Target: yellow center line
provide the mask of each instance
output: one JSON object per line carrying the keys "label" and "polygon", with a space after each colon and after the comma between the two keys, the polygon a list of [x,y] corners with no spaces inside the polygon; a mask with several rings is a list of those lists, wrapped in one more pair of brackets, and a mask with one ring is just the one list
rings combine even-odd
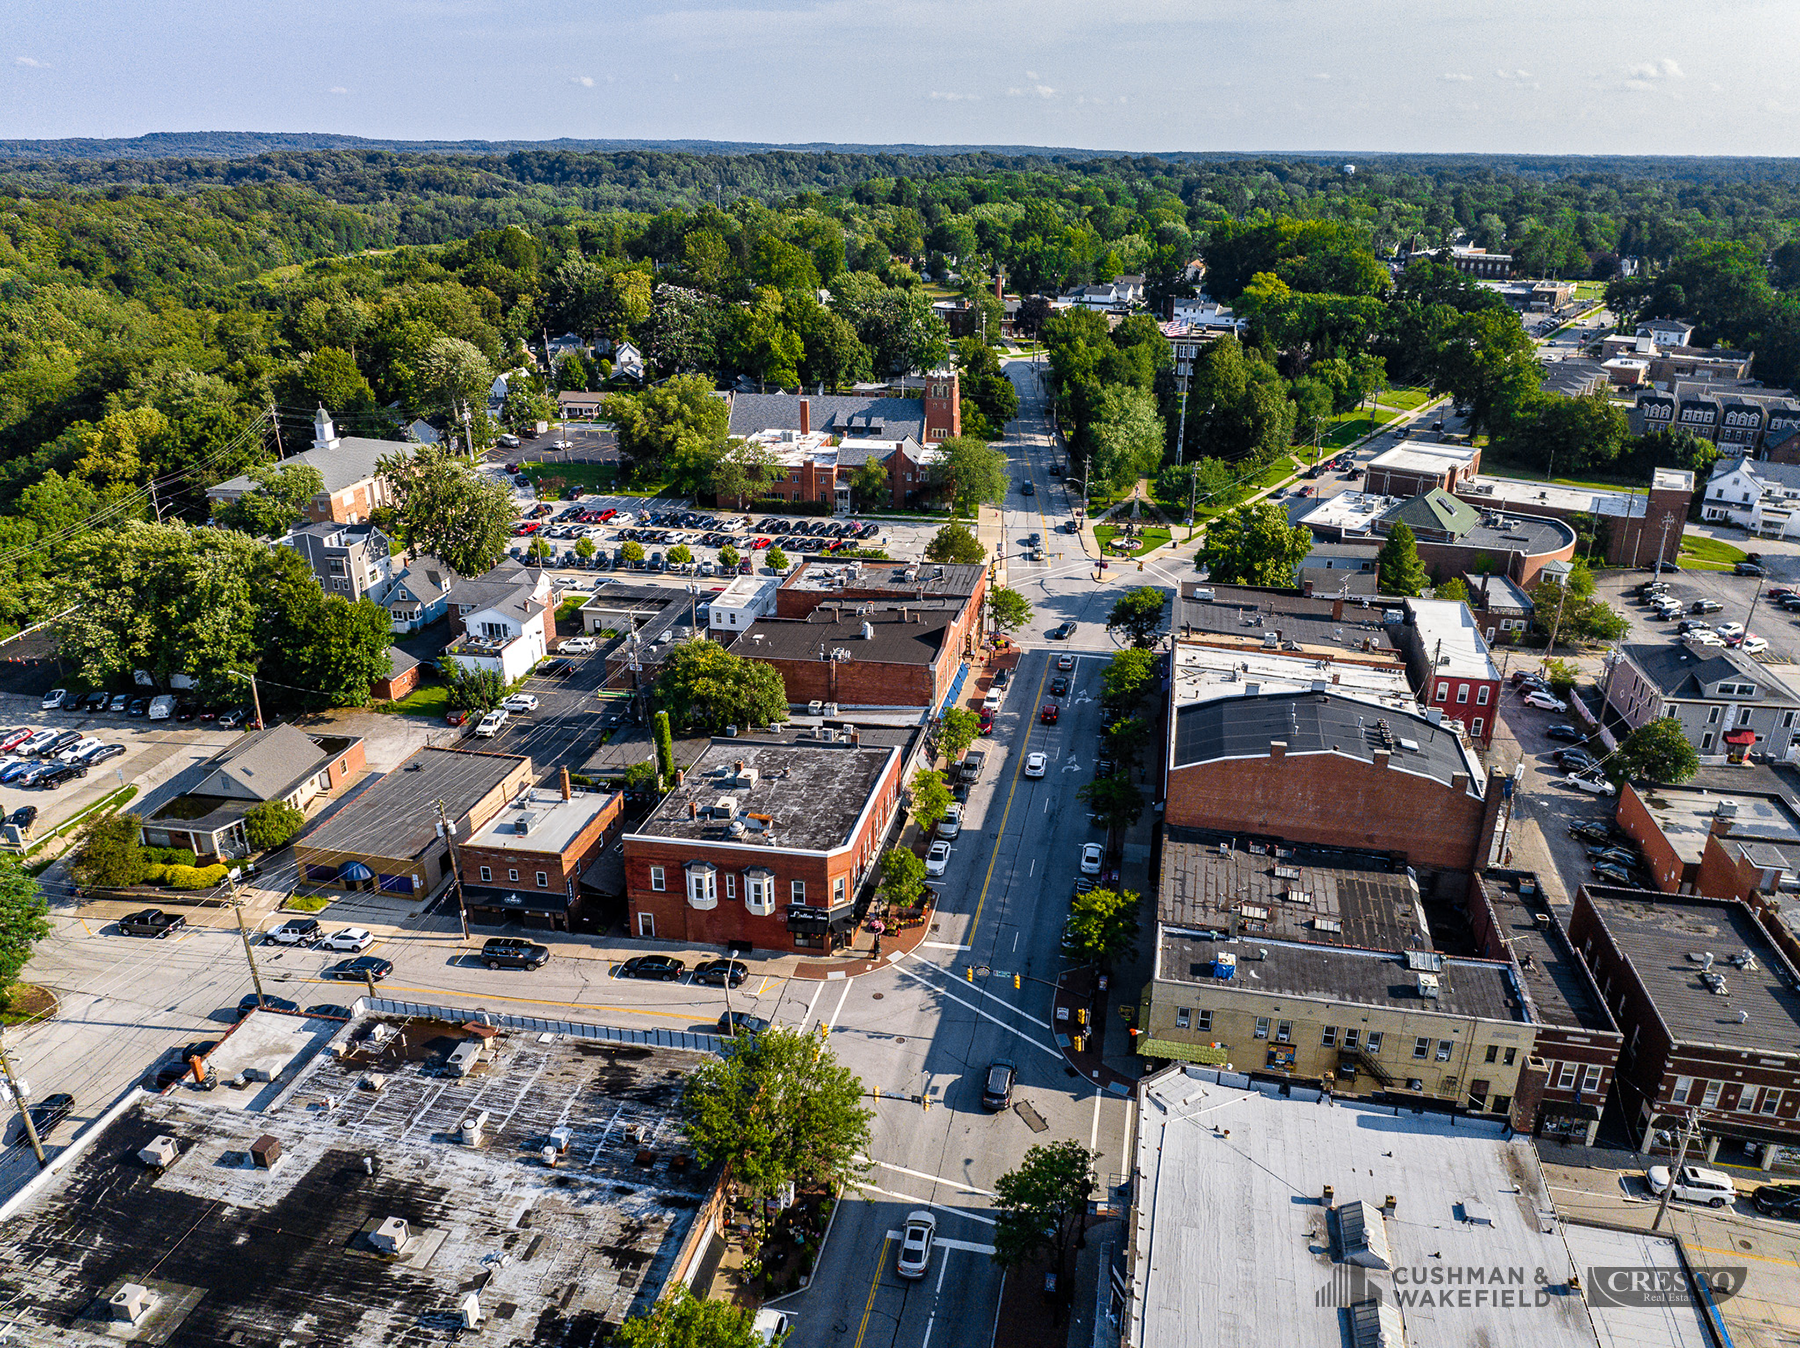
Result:
{"label": "yellow center line", "polygon": [[872,1313],[873,1303],[879,1289],[882,1272],[885,1267],[886,1256],[892,1237],[884,1236],[883,1244],[873,1276],[865,1308],[853,1348],[862,1348],[868,1326]]}
{"label": "yellow center line", "polygon": [[[972,947],[974,935],[979,923],[1001,846],[1004,840],[1006,826],[1025,760],[1022,746],[1015,765],[1015,772],[1004,809],[993,851],[975,911],[964,940]],[[1035,693],[1032,705],[1039,707],[1051,662],[1046,651],[1046,664]],[[1028,743],[1030,734],[1029,728],[1024,740]]]}
{"label": "yellow center line", "polygon": [[1715,1248],[1689,1243],[1687,1249],[1750,1259],[1793,1267],[1797,1262],[1792,1259],[1759,1255],[1745,1251]]}

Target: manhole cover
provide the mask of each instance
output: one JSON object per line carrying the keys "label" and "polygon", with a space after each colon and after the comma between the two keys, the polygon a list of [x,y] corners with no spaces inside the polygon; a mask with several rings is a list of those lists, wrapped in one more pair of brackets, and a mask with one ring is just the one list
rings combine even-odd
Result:
{"label": "manhole cover", "polygon": [[984,964],[976,966],[976,973],[981,976],[986,977],[992,973],[990,966]]}
{"label": "manhole cover", "polygon": [[903,1044],[907,1042],[906,1038],[902,1036],[896,1036],[894,1042],[897,1044]]}
{"label": "manhole cover", "polygon": [[872,994],[872,1000],[880,1000],[884,998],[884,993],[876,992]]}

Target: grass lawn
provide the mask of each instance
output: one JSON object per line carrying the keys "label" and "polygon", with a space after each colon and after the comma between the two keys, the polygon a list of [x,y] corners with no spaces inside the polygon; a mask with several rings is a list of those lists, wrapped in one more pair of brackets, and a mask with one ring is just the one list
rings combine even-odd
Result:
{"label": "grass lawn", "polygon": [[1684,568],[1698,570],[1731,571],[1737,562],[1749,560],[1745,551],[1723,541],[1702,535],[1683,535],[1678,561]]}
{"label": "grass lawn", "polygon": [[1377,399],[1378,407],[1396,408],[1408,411],[1416,410],[1434,397],[1428,388],[1416,387],[1387,390],[1381,393]]}
{"label": "grass lawn", "polygon": [[378,705],[378,710],[392,714],[427,717],[441,720],[450,709],[448,705],[448,686],[442,683],[434,683],[423,686],[399,701]]}
{"label": "grass lawn", "polygon": [[1139,546],[1129,553],[1113,551],[1109,546],[1111,539],[1123,532],[1119,527],[1111,525],[1100,525],[1095,527],[1094,533],[1103,555],[1109,558],[1126,558],[1137,557],[1156,548],[1166,546],[1171,540],[1171,530],[1158,526],[1145,527],[1139,531]]}
{"label": "grass lawn", "polygon": [[289,896],[282,906],[287,909],[308,913],[314,913],[324,910],[332,901],[332,897],[320,894],[311,894],[303,895],[295,894]]}
{"label": "grass lawn", "polygon": [[568,463],[544,463],[540,461],[525,461],[520,464],[521,470],[536,486],[546,479],[561,479],[566,486],[580,487],[584,492],[652,497],[663,494],[668,488],[667,481],[621,483],[616,465],[580,462]]}
{"label": "grass lawn", "polygon": [[55,994],[48,989],[29,983],[19,982],[9,985],[4,994],[4,1004],[0,1008],[0,1024],[16,1025],[32,1021],[48,1019],[56,1014],[59,1004]]}

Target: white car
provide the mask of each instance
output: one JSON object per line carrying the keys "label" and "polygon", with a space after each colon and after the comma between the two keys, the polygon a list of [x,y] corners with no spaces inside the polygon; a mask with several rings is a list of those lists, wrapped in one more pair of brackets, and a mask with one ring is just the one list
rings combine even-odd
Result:
{"label": "white car", "polygon": [[597,649],[597,644],[592,637],[578,636],[567,639],[560,643],[557,651],[561,654],[574,654],[591,653]]}
{"label": "white car", "polygon": [[1615,794],[1616,789],[1611,782],[1600,776],[1584,773],[1574,773],[1565,775],[1565,781],[1579,789],[1596,795],[1609,796]]}
{"label": "white car", "polygon": [[937,826],[938,837],[944,839],[953,839],[959,835],[963,816],[963,806],[959,804],[951,804]]}
{"label": "white car", "polygon": [[[1685,1201],[1704,1202],[1716,1208],[1725,1207],[1736,1199],[1736,1187],[1730,1176],[1723,1172],[1695,1165],[1683,1165],[1674,1186],[1673,1197]],[[1669,1187],[1670,1169],[1666,1166],[1651,1166],[1646,1173],[1646,1182],[1653,1193],[1660,1194]]]}
{"label": "white car", "polygon": [[1042,778],[1046,775],[1047,763],[1047,755],[1041,752],[1035,752],[1028,755],[1025,760],[1023,770],[1024,776],[1028,778]]}
{"label": "white car", "polygon": [[346,928],[327,937],[319,943],[321,947],[328,950],[339,951],[361,952],[373,943],[374,939],[372,933],[365,929],[355,928]]}
{"label": "white car", "polygon": [[508,719],[508,713],[503,709],[496,709],[486,714],[475,727],[474,734],[478,737],[487,738],[492,737],[499,732]]}
{"label": "white car", "polygon": [[535,711],[539,705],[536,695],[520,692],[507,697],[501,704],[504,709],[510,713],[521,713]]}
{"label": "white car", "polygon": [[1525,704],[1542,710],[1562,712],[1567,711],[1567,704],[1562,700],[1546,692],[1533,690],[1524,694],[1523,700]]}
{"label": "white car", "polygon": [[1741,638],[1745,635],[1745,627],[1739,622],[1727,622],[1717,626],[1714,630],[1723,640],[1730,641]]}
{"label": "white car", "polygon": [[1083,846],[1081,853],[1080,869],[1083,874],[1096,875],[1100,874],[1104,852],[1102,846],[1096,843],[1088,843]]}
{"label": "white car", "polygon": [[1747,637],[1739,644],[1739,649],[1747,654],[1760,654],[1768,651],[1768,641],[1758,636],[1752,635]]}
{"label": "white car", "polygon": [[902,1233],[896,1268],[897,1276],[909,1279],[921,1279],[928,1270],[935,1234],[935,1218],[926,1210],[915,1210],[908,1215]]}
{"label": "white car", "polygon": [[77,741],[66,748],[57,752],[53,757],[60,762],[75,762],[99,747],[103,742],[99,737],[88,736]]}
{"label": "white car", "polygon": [[925,862],[925,873],[930,876],[943,876],[946,872],[951,849],[948,843],[943,841],[936,841],[930,847]]}
{"label": "white car", "polygon": [[1722,648],[1727,644],[1715,633],[1709,630],[1701,629],[1685,634],[1685,639],[1689,645]]}
{"label": "white car", "polygon": [[622,511],[606,522],[611,528],[621,528],[629,526],[635,523],[635,516],[633,512],[627,511]]}
{"label": "white car", "polygon": [[63,707],[64,703],[70,699],[66,689],[60,688],[54,688],[45,695],[41,702],[41,708],[45,710],[57,709]]}

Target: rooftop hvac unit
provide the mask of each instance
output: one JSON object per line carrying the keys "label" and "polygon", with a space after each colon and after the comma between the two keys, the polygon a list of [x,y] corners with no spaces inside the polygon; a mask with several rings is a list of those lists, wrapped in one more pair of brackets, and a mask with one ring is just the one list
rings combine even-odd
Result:
{"label": "rooftop hvac unit", "polygon": [[474,1147],[481,1146],[484,1131],[490,1119],[489,1112],[484,1110],[477,1114],[463,1119],[460,1125],[460,1134],[463,1145]]}
{"label": "rooftop hvac unit", "polygon": [[137,1324],[149,1310],[153,1300],[152,1294],[145,1285],[127,1282],[109,1299],[108,1307],[111,1320],[125,1324]]}
{"label": "rooftop hvac unit", "polygon": [[138,1152],[138,1157],[145,1165],[156,1168],[165,1168],[177,1159],[179,1152],[178,1145],[173,1137],[168,1135],[158,1135]]}
{"label": "rooftop hvac unit", "polygon": [[1435,999],[1439,998],[1441,990],[1439,977],[1435,974],[1422,972],[1417,975],[1417,985],[1419,994],[1422,998]]}
{"label": "rooftop hvac unit", "polygon": [[407,1221],[397,1216],[388,1216],[379,1225],[369,1238],[372,1245],[377,1249],[389,1254],[399,1254],[404,1250],[410,1238],[410,1233]]}

